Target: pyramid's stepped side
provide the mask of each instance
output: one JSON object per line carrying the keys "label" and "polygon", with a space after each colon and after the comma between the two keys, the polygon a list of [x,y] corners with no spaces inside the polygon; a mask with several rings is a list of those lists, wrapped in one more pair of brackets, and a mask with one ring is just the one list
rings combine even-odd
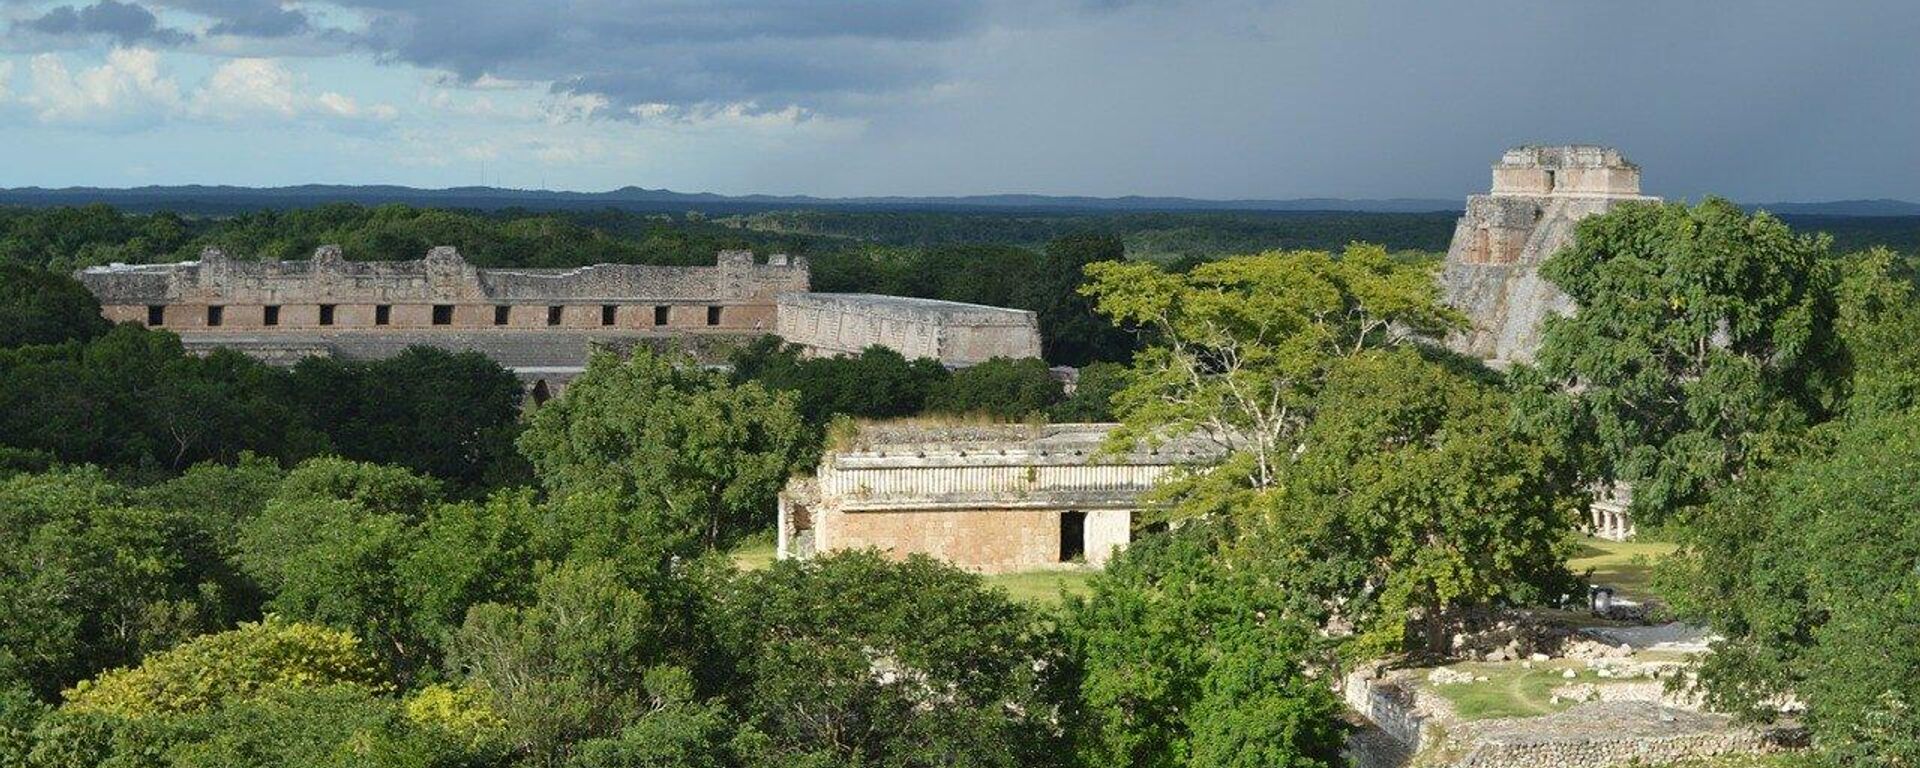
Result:
{"label": "pyramid's stepped side", "polygon": [[1531,360],[1539,346],[1541,327],[1549,313],[1570,314],[1574,309],[1571,299],[1538,275],[1539,266],[1552,254],[1571,243],[1577,223],[1588,216],[1605,212],[1622,202],[1658,200],[1640,194],[1640,170],[1616,150],[1597,146],[1523,146],[1507,151],[1494,167],[1491,193],[1470,196],[1449,248],[1441,281],[1446,302],[1466,313],[1473,327],[1447,340],[1456,351],[1503,365]]}

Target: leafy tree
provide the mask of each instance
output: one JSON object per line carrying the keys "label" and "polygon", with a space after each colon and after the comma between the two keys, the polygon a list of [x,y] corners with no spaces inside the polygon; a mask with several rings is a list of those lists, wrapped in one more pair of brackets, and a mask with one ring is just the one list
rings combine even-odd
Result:
{"label": "leafy tree", "polygon": [[409,590],[397,570],[415,546],[416,534],[403,518],[388,514],[368,514],[333,518],[315,526],[312,539],[282,562],[278,587],[266,607],[294,619],[345,628],[366,639],[387,669],[393,670],[401,681],[409,680],[417,671],[430,667],[437,655],[407,600]]}
{"label": "leafy tree", "polygon": [[584,741],[613,736],[648,710],[648,699],[642,683],[648,669],[663,661],[662,624],[647,596],[622,584],[615,570],[606,564],[565,565],[540,580],[535,601],[524,608],[489,603],[471,609],[455,643],[454,664],[494,694],[498,713],[504,718],[514,750],[536,766],[558,766],[571,759]]}
{"label": "leafy tree", "polygon": [[1315,416],[1278,492],[1261,498],[1262,518],[1242,546],[1282,582],[1320,599],[1325,607],[1308,613],[1323,621],[1329,608],[1362,632],[1351,652],[1362,659],[1411,647],[1444,653],[1452,615],[1497,603],[1539,605],[1577,591],[1564,563],[1574,550],[1573,525],[1580,519],[1575,468],[1555,442],[1514,429],[1509,398],[1500,390],[1402,349],[1364,353],[1334,365],[1314,403]]}
{"label": "leafy tree", "polygon": [[1126,366],[1118,363],[1099,362],[1080,369],[1074,392],[1053,406],[1049,414],[1051,420],[1057,422],[1107,422],[1115,420],[1112,400],[1128,383],[1129,370]]}
{"label": "leafy tree", "polygon": [[728,760],[734,729],[726,708],[719,702],[700,703],[693,700],[694,691],[691,679],[684,670],[672,667],[658,667],[647,671],[645,687],[649,700],[646,713],[613,736],[583,742],[578,752],[567,764],[571,768],[720,768],[739,763]]}
{"label": "leafy tree", "polygon": [[1044,414],[1063,397],[1062,384],[1054,378],[1046,363],[1036,358],[1019,359],[994,358],[956,372],[948,381],[934,389],[926,404],[929,410],[950,413],[981,413],[1008,419],[1020,418],[1032,414]]}
{"label": "leafy tree", "polygon": [[1195,521],[1169,533],[1147,536],[1119,555],[1091,583],[1091,594],[1070,601],[1063,621],[1067,642],[1080,668],[1077,684],[1081,710],[1074,722],[1081,764],[1176,768],[1180,766],[1338,766],[1344,738],[1340,704],[1325,686],[1307,674],[1305,665],[1313,656],[1310,626],[1285,617],[1291,598],[1248,569],[1228,567],[1213,522]]}
{"label": "leafy tree", "polygon": [[31,756],[35,766],[166,766],[170,768],[308,768],[312,766],[347,768],[462,768],[503,764],[504,753],[496,741],[479,740],[414,717],[404,704],[360,684],[316,682],[298,685],[275,685],[191,711],[128,718],[67,706],[41,722]]}
{"label": "leafy tree", "polygon": [[1629,204],[1580,222],[1573,244],[1547,260],[1540,271],[1581,307],[1575,316],[1548,319],[1538,357],[1537,378],[1565,395],[1533,407],[1567,424],[1591,446],[1598,479],[1631,485],[1635,518],[1648,524],[1706,500],[1715,489],[1763,463],[1780,450],[1779,441],[1826,419],[1837,406],[1844,373],[1843,352],[1833,333],[1835,276],[1824,237],[1798,235],[1769,214],[1748,214],[1726,200],[1712,199],[1700,204]]}
{"label": "leafy tree", "polygon": [[799,410],[806,423],[819,428],[837,414],[868,418],[894,418],[921,413],[930,394],[950,377],[948,372],[938,361],[925,358],[909,361],[896,351],[880,346],[872,346],[855,356],[803,358],[799,346],[783,345],[777,336],[765,336],[737,350],[731,357],[736,384],[755,380],[770,390],[796,392]]}
{"label": "leafy tree", "polygon": [[0,482],[0,681],[16,679],[49,701],[62,689],[102,669],[122,665],[251,612],[251,606],[234,601],[246,591],[237,576],[190,516],[135,505],[128,491],[93,470],[71,470],[42,475],[27,475]]}
{"label": "leafy tree", "polygon": [[871,551],[833,554],[804,562],[786,561],[740,576],[718,600],[722,642],[737,661],[737,678],[726,688],[744,723],[762,735],[754,765],[1031,766],[1057,763],[1061,746],[1051,717],[1056,705],[1046,677],[1059,666],[1025,609],[973,576],[919,555],[896,564]]}
{"label": "leafy tree", "polygon": [[585,373],[570,385],[565,395],[536,411],[519,443],[546,488],[563,502],[581,500],[609,503],[635,517],[645,537],[661,554],[688,554],[725,545],[766,523],[774,498],[790,471],[804,462],[805,434],[791,393],[769,392],[755,382],[732,386],[722,374],[700,369],[689,359],[638,351],[625,361],[605,353],[594,355]]}
{"label": "leafy tree", "polygon": [[1684,615],[1707,622],[1725,636],[1699,670],[1709,706],[1753,717],[1766,717],[1775,696],[1791,693],[1803,701],[1816,746],[1846,765],[1901,766],[1920,760],[1920,730],[1914,729],[1920,696],[1920,556],[1920,416],[1911,413],[1867,419],[1837,427],[1795,461],[1748,476],[1719,492],[1686,527],[1683,552],[1664,566],[1657,583]]}
{"label": "leafy tree", "polygon": [[448,740],[437,731],[411,727],[394,700],[379,696],[363,686],[336,684],[326,686],[271,689],[205,712],[175,718],[145,731],[155,741],[166,745],[165,764],[179,768],[453,768],[486,764],[500,758],[496,752]]}
{"label": "leafy tree", "polygon": [[236,558],[250,577],[272,594],[283,590],[290,563],[336,526],[353,525],[370,516],[389,517],[411,522],[424,518],[429,508],[440,499],[441,488],[438,482],[397,467],[387,467],[332,458],[306,461],[290,472],[257,515],[240,526]]}
{"label": "leafy tree", "polygon": [[554,539],[546,518],[546,511],[536,503],[530,490],[500,491],[482,503],[442,504],[416,527],[411,547],[395,565],[395,577],[416,634],[437,647],[447,644],[472,606],[488,603],[515,605],[531,602],[539,566],[559,560],[566,545]]}
{"label": "leafy tree", "polygon": [[1903,257],[1881,247],[1845,257],[1838,269],[1840,276],[1834,329],[1844,345],[1850,370],[1845,415],[1856,419],[1907,412],[1920,405],[1920,348],[1912,343],[1920,331],[1920,298],[1914,294],[1919,266],[1914,257]]}
{"label": "leafy tree", "polygon": [[18,449],[43,452],[61,461],[143,469],[179,470],[208,459],[231,462],[247,451],[289,460],[316,453],[325,439],[307,428],[299,413],[291,407],[284,373],[231,351],[219,351],[204,357],[186,355],[174,335],[124,324],[91,341],[0,350],[0,440]]}
{"label": "leafy tree", "polygon": [[69,341],[85,341],[104,333],[110,325],[102,318],[99,303],[87,289],[71,277],[17,264],[0,263],[0,348],[32,344],[54,344]]}
{"label": "leafy tree", "polygon": [[454,352],[416,345],[393,357],[371,361],[348,361],[331,358],[307,358],[294,367],[291,376],[297,405],[318,429],[327,434],[335,450],[361,460],[410,468],[467,487],[498,484],[524,474],[512,444],[519,428],[522,389],[514,374],[477,352]]}
{"label": "leafy tree", "polygon": [[41,702],[26,688],[13,686],[10,681],[0,680],[0,768],[27,768],[34,743],[33,733],[41,720],[48,714],[50,708]]}
{"label": "leafy tree", "polygon": [[1125,246],[1118,238],[1098,235],[1074,235],[1055,239],[1047,244],[1040,269],[1023,282],[1025,293],[1018,306],[1036,312],[1042,333],[1043,358],[1052,363],[1082,367],[1093,362],[1125,360],[1136,344],[1130,333],[1100,320],[1083,286],[1093,275],[1086,268],[1097,263],[1117,263],[1125,258]]}
{"label": "leafy tree", "polygon": [[1116,322],[1150,328],[1158,341],[1135,355],[1131,380],[1112,400],[1124,424],[1119,439],[1136,440],[1196,434],[1245,455],[1244,478],[1250,487],[1263,488],[1276,484],[1282,464],[1298,445],[1300,433],[1311,420],[1312,402],[1335,362],[1372,349],[1404,344],[1417,334],[1435,335],[1462,322],[1460,315],[1441,306],[1429,269],[1396,263],[1379,247],[1355,245],[1338,257],[1318,252],[1273,253],[1230,258],[1201,265],[1186,274],[1170,274],[1149,263],[1103,262],[1087,266],[1088,284],[1083,290]]}
{"label": "leafy tree", "polygon": [[113,671],[83,682],[66,692],[63,710],[105,713],[135,719],[201,711],[218,707],[229,699],[244,698],[269,688],[314,687],[343,683],[379,688],[380,671],[354,635],[323,627],[271,619],[241,625],[235,630],[198,637],[170,650],[151,655],[138,666]]}

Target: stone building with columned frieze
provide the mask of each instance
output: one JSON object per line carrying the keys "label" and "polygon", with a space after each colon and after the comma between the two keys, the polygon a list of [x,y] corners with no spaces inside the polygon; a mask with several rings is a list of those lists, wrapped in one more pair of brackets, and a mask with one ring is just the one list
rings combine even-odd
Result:
{"label": "stone building with columned frieze", "polygon": [[795,477],[779,497],[777,554],[782,558],[800,558],[838,550],[873,548],[895,557],[923,553],[975,572],[1006,572],[1056,567],[1099,566],[1131,540],[1135,512],[1147,504],[1143,494],[1171,473],[1209,466],[1220,458],[1219,448],[1194,439],[1113,452],[1105,448],[1113,424],[989,425],[942,425],[904,421],[863,424],[855,435],[828,449],[812,477]]}

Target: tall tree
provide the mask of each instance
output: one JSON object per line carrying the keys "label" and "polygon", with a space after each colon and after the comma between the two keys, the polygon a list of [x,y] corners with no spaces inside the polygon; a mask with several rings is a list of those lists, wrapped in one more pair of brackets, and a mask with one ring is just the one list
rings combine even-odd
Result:
{"label": "tall tree", "polygon": [[1082,366],[1099,361],[1124,361],[1137,342],[1130,333],[1098,318],[1093,302],[1081,291],[1090,274],[1085,270],[1089,265],[1125,260],[1125,246],[1117,237],[1101,235],[1073,235],[1056,239],[1047,244],[1040,268],[1026,284],[1019,306],[1036,312],[1042,333],[1043,358],[1053,364]]}
{"label": "tall tree", "polygon": [[1267,768],[1328,768],[1339,765],[1344,733],[1338,702],[1328,688],[1305,671],[1315,655],[1310,626],[1287,617],[1288,595],[1249,569],[1230,567],[1218,549],[1224,537],[1208,529],[1218,524],[1199,520],[1171,532],[1147,537],[1120,555],[1092,580],[1090,595],[1070,601],[1063,622],[1067,642],[1077,663],[1077,710],[1070,719],[1081,764],[1174,768],[1189,766]]}
{"label": "tall tree", "polygon": [[1724,636],[1703,663],[1700,674],[1709,706],[1754,717],[1769,717],[1780,696],[1790,695],[1803,702],[1816,747],[1847,765],[1902,767],[1920,761],[1920,579],[1920,415],[1911,413],[1867,418],[1835,427],[1799,459],[1750,475],[1720,491],[1686,527],[1683,553],[1662,566],[1657,583],[1683,615],[1708,623]]}
{"label": "tall tree", "polygon": [[788,560],[738,578],[717,600],[721,641],[737,661],[738,676],[728,687],[744,723],[764,734],[763,751],[754,765],[885,766],[1044,766],[1064,758],[1053,721],[1057,701],[1047,680],[1062,662],[1047,650],[1030,614],[1003,593],[985,586],[980,578],[918,555],[898,564],[870,551],[837,554],[802,562]]}
{"label": "tall tree", "polygon": [[72,277],[18,264],[0,263],[0,347],[88,340],[105,332],[109,325],[102,316],[99,303],[85,287]]}
{"label": "tall tree", "polygon": [[1458,314],[1440,305],[1430,269],[1396,263],[1379,247],[1354,245],[1338,257],[1322,252],[1269,253],[1210,262],[1183,274],[1171,274],[1150,263],[1104,262],[1088,266],[1086,291],[1113,320],[1151,329],[1156,344],[1136,354],[1130,383],[1112,399],[1124,424],[1121,439],[1135,440],[1197,434],[1245,457],[1244,480],[1253,488],[1270,487],[1277,481],[1281,463],[1292,453],[1312,415],[1312,402],[1335,362],[1374,349],[1408,343],[1419,334],[1436,335],[1464,321]]}
{"label": "tall tree", "polygon": [[626,360],[604,353],[594,355],[583,375],[570,384],[564,396],[537,410],[519,443],[546,488],[564,503],[608,504],[635,518],[645,538],[663,554],[692,554],[724,545],[769,522],[774,498],[790,472],[802,464],[807,443],[792,393],[771,393],[755,382],[731,385],[724,374],[702,369],[689,358],[637,350]]}
{"label": "tall tree", "polygon": [[1797,234],[1769,214],[1748,214],[1726,200],[1710,199],[1698,205],[1634,203],[1580,222],[1572,245],[1549,258],[1540,271],[1579,305],[1577,314],[1548,320],[1536,371],[1526,375],[1565,395],[1561,402],[1540,402],[1535,408],[1564,421],[1594,447],[1591,462],[1598,480],[1631,485],[1635,518],[1652,523],[1706,500],[1714,490],[1769,459],[1783,438],[1827,419],[1837,406],[1844,379],[1844,357],[1834,333],[1836,279],[1826,237]]}

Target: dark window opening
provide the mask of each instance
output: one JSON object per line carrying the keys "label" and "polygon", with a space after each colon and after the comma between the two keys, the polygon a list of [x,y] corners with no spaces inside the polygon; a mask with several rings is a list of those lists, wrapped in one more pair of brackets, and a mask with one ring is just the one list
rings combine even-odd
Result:
{"label": "dark window opening", "polygon": [[654,309],[654,315],[653,324],[657,326],[663,326],[668,324],[670,309],[668,306],[656,306]]}
{"label": "dark window opening", "polygon": [[148,305],[147,310],[147,325],[152,326],[163,326],[165,323],[165,305]]}
{"label": "dark window opening", "polygon": [[319,325],[324,326],[330,326],[335,324],[335,305],[329,304],[319,305],[318,318]]}
{"label": "dark window opening", "polygon": [[208,306],[206,314],[206,325],[210,327],[216,327],[222,325],[223,319],[223,307],[219,306]]}
{"label": "dark window opening", "polygon": [[434,305],[432,309],[432,314],[431,323],[434,325],[450,325],[452,322],[454,306],[450,305]]}
{"label": "dark window opening", "polygon": [[707,319],[706,324],[710,326],[720,325],[722,308],[718,306],[709,306],[707,309]]}
{"label": "dark window opening", "polygon": [[280,317],[280,307],[277,305],[268,305],[263,307],[263,324],[267,326],[278,326]]}
{"label": "dark window opening", "polygon": [[616,305],[602,305],[601,310],[601,325],[606,326],[611,326],[616,323],[617,309]]}
{"label": "dark window opening", "polygon": [[547,325],[552,326],[556,326],[561,324],[562,318],[563,307],[559,306],[549,306],[547,314]]}
{"label": "dark window opening", "polygon": [[494,307],[494,312],[493,321],[495,325],[508,325],[510,316],[510,306],[504,305]]}
{"label": "dark window opening", "polygon": [[1085,555],[1085,520],[1086,516],[1085,512],[1070,511],[1061,513],[1060,520],[1060,539],[1059,562],[1073,562],[1083,560]]}
{"label": "dark window opening", "polygon": [[1557,172],[1553,170],[1546,170],[1546,192],[1552,192],[1555,190],[1557,181]]}
{"label": "dark window opening", "polygon": [[551,391],[546,381],[543,379],[536,381],[531,390],[530,395],[535,405],[543,404],[551,399]]}
{"label": "dark window opening", "polygon": [[389,325],[391,320],[391,305],[377,305],[375,309],[374,323],[381,326]]}

